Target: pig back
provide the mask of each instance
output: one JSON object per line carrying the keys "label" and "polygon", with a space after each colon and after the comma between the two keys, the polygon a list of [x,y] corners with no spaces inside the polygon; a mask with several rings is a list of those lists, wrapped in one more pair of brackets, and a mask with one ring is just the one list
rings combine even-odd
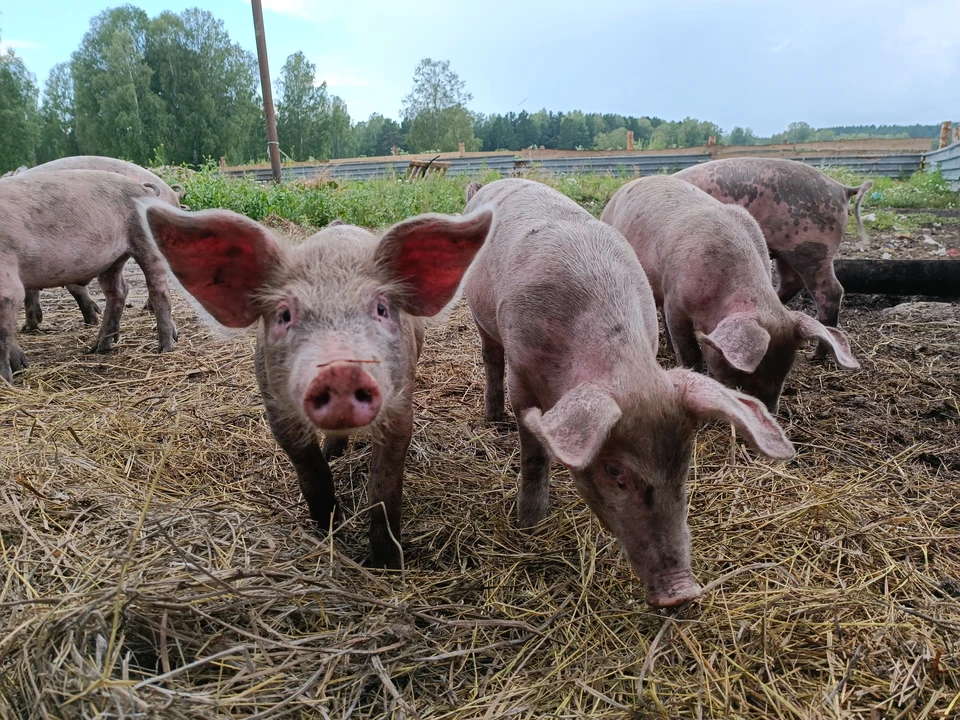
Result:
{"label": "pig back", "polygon": [[636,256],[619,232],[599,221],[562,194],[542,184],[523,180],[501,180],[482,187],[468,204],[467,212],[482,205],[493,205],[496,213],[495,227],[471,269],[466,286],[466,297],[476,321],[494,337],[516,336],[518,345],[536,345],[542,355],[569,356],[572,348],[600,351],[615,337],[617,346],[641,345],[655,352],[658,338],[656,311],[649,285]]}
{"label": "pig back", "polygon": [[24,171],[20,174],[66,170],[90,170],[117,173],[127,177],[137,183],[151,183],[157,186],[160,191],[159,197],[163,201],[175,207],[180,207],[180,196],[164,181],[154,173],[133,163],[114,158],[98,156],[72,156],[51,161],[34,167]]}
{"label": "pig back", "polygon": [[137,240],[143,237],[136,206],[136,198],[156,196],[151,190],[123,176],[110,172],[78,170],[19,174],[0,183],[0,252],[17,263],[22,284],[28,288],[54,287],[76,282],[85,282],[98,275],[123,256],[133,253]]}

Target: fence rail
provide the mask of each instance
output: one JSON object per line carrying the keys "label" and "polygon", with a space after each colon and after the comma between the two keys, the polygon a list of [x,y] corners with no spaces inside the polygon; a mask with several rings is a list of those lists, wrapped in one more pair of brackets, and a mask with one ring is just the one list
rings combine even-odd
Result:
{"label": "fence rail", "polygon": [[[675,172],[712,159],[708,153],[701,154],[604,156],[582,157],[569,156],[529,160],[507,155],[473,156],[461,158],[444,158],[450,165],[447,174],[475,176],[488,171],[496,171],[505,176],[521,175],[531,172],[554,176],[569,174],[588,173],[631,176]],[[284,167],[283,174],[284,180],[305,179],[326,176],[339,180],[365,180],[404,175],[409,159],[401,157],[395,159],[374,161],[356,160]],[[817,157],[799,156],[792,158],[815,166],[843,166],[860,173],[898,178],[919,171],[923,166],[924,155],[918,153],[881,156],[867,155],[821,156]],[[269,182],[272,178],[270,168],[250,168],[224,171],[229,176],[249,175],[259,182]],[[960,151],[953,160],[960,168]],[[938,153],[931,153],[928,158]]]}
{"label": "fence rail", "polygon": [[951,183],[952,189],[956,190],[960,190],[960,141],[944,148],[926,154],[927,168],[930,172],[939,169],[944,178],[948,179]]}

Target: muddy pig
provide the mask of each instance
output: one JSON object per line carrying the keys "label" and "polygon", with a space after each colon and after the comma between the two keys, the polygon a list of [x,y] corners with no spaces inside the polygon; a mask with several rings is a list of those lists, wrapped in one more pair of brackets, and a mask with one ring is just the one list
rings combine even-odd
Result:
{"label": "muddy pig", "polygon": [[711,375],[724,384],[760,399],[775,414],[784,382],[795,360],[797,350],[806,340],[825,342],[841,367],[852,370],[859,367],[843,334],[802,313],[788,310],[780,301],[771,283],[770,264],[762,232],[748,212],[739,206],[721,204],[698,188],[673,176],[651,176],[626,183],[610,200],[600,218],[621,232],[636,252],[650,283],[655,301],[663,311],[667,332],[680,364],[702,372],[704,358]]}
{"label": "muddy pig", "polygon": [[708,377],[685,369],[663,370],[656,358],[658,339],[656,310],[651,290],[635,253],[617,230],[597,220],[571,200],[547,186],[527,180],[503,179],[486,185],[472,196],[466,211],[486,204],[494,207],[498,222],[465,281],[465,295],[480,336],[486,376],[485,418],[499,422],[504,416],[504,373],[519,431],[522,469],[518,499],[519,525],[529,528],[546,518],[551,457],[569,469],[577,490],[607,528],[618,538],[634,571],[645,583],[648,604],[657,607],[678,605],[700,594],[691,567],[685,488],[698,422],[709,419],[727,420],[759,450],[770,457],[786,459],[794,456],[793,446],[759,400],[727,389]]}
{"label": "muddy pig", "polygon": [[[782,302],[787,302],[806,286],[816,304],[819,321],[829,327],[837,327],[843,291],[834,273],[833,263],[846,228],[851,198],[855,198],[854,211],[860,236],[866,240],[860,213],[860,203],[874,182],[868,180],[858,187],[848,187],[834,180],[819,170],[799,161],[761,158],[730,158],[703,163],[680,171],[676,176],[698,187],[723,203],[738,204],[747,209],[760,225],[770,254],[775,260],[779,278],[777,292]],[[821,360],[830,350],[827,343],[819,342],[816,356]]]}
{"label": "muddy pig", "polygon": [[131,256],[143,270],[151,300],[156,311],[159,352],[171,351],[176,339],[176,329],[171,318],[167,279],[163,261],[148,241],[139,221],[136,199],[157,196],[158,189],[150,183],[138,183],[116,173],[79,170],[65,170],[47,173],[25,173],[0,181],[0,376],[12,382],[12,372],[26,366],[26,361],[15,337],[17,314],[26,290],[56,287],[98,279],[106,299],[103,322],[91,352],[109,352],[117,337],[128,290],[122,270]]}
{"label": "muddy pig", "polygon": [[[437,314],[453,297],[469,264],[485,241],[493,219],[488,209],[457,217],[427,213],[392,226],[380,238],[359,227],[340,224],[323,230],[297,245],[245,217],[226,210],[180,211],[154,201],[144,206],[144,218],[161,253],[184,288],[220,324],[239,329],[259,321],[255,361],[256,374],[271,431],[293,465],[312,519],[324,530],[338,517],[338,505],[328,461],[344,452],[349,434],[368,428],[372,435],[372,457],[368,483],[370,556],[374,566],[399,567],[403,468],[413,429],[412,395],[417,361],[424,336],[424,318]],[[317,442],[317,428],[325,434],[323,449]]]}
{"label": "muddy pig", "polygon": [[[180,202],[185,192],[183,187],[179,185],[170,186],[152,172],[135,164],[114,158],[98,156],[75,156],[58,159],[29,169],[24,168],[18,171],[18,176],[30,173],[64,170],[97,170],[121,174],[139,183],[149,183],[159,190],[159,198],[175,207],[181,207]],[[86,325],[98,325],[100,308],[90,296],[85,285],[71,284],[66,287],[78,304]],[[39,291],[35,289],[26,289],[24,305],[26,321],[22,331],[27,332],[36,332],[42,320],[42,310],[39,303]]]}

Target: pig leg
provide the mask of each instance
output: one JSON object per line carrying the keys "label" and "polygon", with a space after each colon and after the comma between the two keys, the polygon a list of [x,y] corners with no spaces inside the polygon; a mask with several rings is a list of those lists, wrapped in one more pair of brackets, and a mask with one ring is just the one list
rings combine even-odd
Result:
{"label": "pig leg", "polygon": [[323,442],[322,451],[325,458],[328,462],[343,455],[348,447],[348,438],[342,438],[338,437],[326,436]]}
{"label": "pig leg", "polygon": [[536,405],[535,399],[527,390],[522,380],[511,374],[508,380],[511,403],[518,422],[519,437],[521,450],[521,474],[518,498],[518,525],[524,529],[533,528],[547,516],[549,509],[550,458],[546,449],[538,438],[526,427],[522,419],[526,410]]}
{"label": "pig leg", "polygon": [[[817,315],[820,322],[827,327],[837,327],[840,309],[844,291],[836,277],[834,271],[832,258],[828,258],[817,269],[815,273],[804,278],[806,284],[812,295],[817,308]],[[819,340],[813,359],[817,361],[824,361],[831,353],[829,344]]]}
{"label": "pig leg", "polygon": [[785,261],[779,257],[775,259],[778,278],[777,292],[779,298],[783,304],[787,303],[803,289],[805,283],[803,277],[797,272]]}
{"label": "pig leg", "polygon": [[162,258],[155,253],[144,252],[137,255],[135,259],[143,272],[148,290],[149,303],[153,309],[157,323],[158,349],[160,353],[171,351],[178,337],[178,333],[172,318],[167,272]]}
{"label": "pig leg", "polygon": [[39,331],[39,326],[42,321],[43,315],[39,301],[40,291],[37,289],[26,289],[24,299],[25,321],[22,331],[26,333],[35,333]]}
{"label": "pig leg", "polygon": [[332,514],[334,526],[339,523],[339,509],[331,471],[316,438],[316,431],[312,425],[302,420],[291,421],[276,403],[271,394],[261,352],[258,347],[255,357],[255,373],[265,408],[265,415],[273,436],[294,466],[301,492],[307,504],[311,518],[324,533],[330,528]]}
{"label": "pig leg", "polygon": [[698,372],[704,372],[702,353],[696,338],[692,321],[681,313],[672,310],[665,304],[664,309],[665,326],[667,330],[667,335],[672,344],[679,365],[693,369]]}
{"label": "pig leg", "polygon": [[19,277],[15,264],[11,263],[4,267],[0,267],[0,376],[9,383],[13,383],[13,373],[27,367],[27,361],[22,351],[16,341],[17,316],[25,295],[25,291]]}
{"label": "pig leg", "polygon": [[375,438],[372,444],[371,463],[368,482],[368,499],[371,513],[369,533],[371,565],[375,567],[400,568],[402,555],[400,547],[403,476],[406,456],[413,435],[413,419],[412,398],[408,389],[403,398],[402,409],[384,436]]}
{"label": "pig leg", "polygon": [[78,305],[84,319],[85,324],[91,326],[96,326],[99,322],[99,317],[100,309],[96,302],[91,298],[86,287],[78,284],[71,284],[66,286],[66,288],[74,298]]}
{"label": "pig leg", "polygon": [[485,420],[489,422],[499,422],[503,420],[505,412],[504,381],[505,363],[503,346],[478,327],[481,342],[482,356],[485,372],[484,410]]}
{"label": "pig leg", "polygon": [[103,319],[97,339],[89,352],[93,353],[106,353],[110,351],[117,339],[120,328],[120,322],[125,304],[128,291],[128,287],[123,276],[123,269],[129,256],[124,255],[105,271],[98,276],[98,281],[103,291],[105,298],[105,305]]}

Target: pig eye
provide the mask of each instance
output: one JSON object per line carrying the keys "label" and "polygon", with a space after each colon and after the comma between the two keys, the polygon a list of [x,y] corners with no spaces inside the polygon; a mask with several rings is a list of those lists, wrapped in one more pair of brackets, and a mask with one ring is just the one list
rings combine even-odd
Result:
{"label": "pig eye", "polygon": [[282,325],[288,324],[292,322],[292,314],[290,308],[284,307],[277,313],[277,324]]}
{"label": "pig eye", "polygon": [[619,464],[612,463],[606,464],[606,470],[609,476],[615,478],[620,477],[622,473],[622,469]]}
{"label": "pig eye", "polygon": [[389,314],[387,307],[384,302],[378,302],[376,308],[378,316],[383,318],[387,318]]}

